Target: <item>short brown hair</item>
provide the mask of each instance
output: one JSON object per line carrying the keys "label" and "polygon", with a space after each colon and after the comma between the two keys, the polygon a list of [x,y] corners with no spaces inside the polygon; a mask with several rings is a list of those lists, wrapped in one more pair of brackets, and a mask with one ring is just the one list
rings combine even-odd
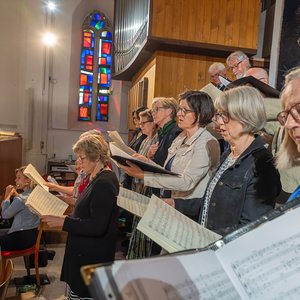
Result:
{"label": "short brown hair", "polygon": [[104,138],[99,138],[99,136],[93,135],[88,135],[84,137],[83,137],[77,141],[77,142],[73,147],[73,152],[76,154],[83,152],[84,154],[89,160],[95,162],[99,157],[105,168],[109,163],[110,159],[108,153],[108,146]]}
{"label": "short brown hair", "polygon": [[[188,90],[183,93],[179,95],[179,104],[181,100],[186,100],[191,109],[195,112],[195,121],[194,119],[193,125],[197,123],[197,120],[201,127],[205,126],[211,122],[214,115],[215,110],[213,102],[211,98],[207,93],[196,90]],[[199,117],[199,122],[198,120]]]}

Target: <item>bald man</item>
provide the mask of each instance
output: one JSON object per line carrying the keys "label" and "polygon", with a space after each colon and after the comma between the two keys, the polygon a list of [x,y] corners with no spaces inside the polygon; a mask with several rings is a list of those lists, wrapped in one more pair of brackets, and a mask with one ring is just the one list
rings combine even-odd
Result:
{"label": "bald man", "polygon": [[254,67],[256,68],[252,68],[247,71],[244,76],[252,76],[257,79],[267,84],[269,83],[268,76],[267,72],[262,68]]}

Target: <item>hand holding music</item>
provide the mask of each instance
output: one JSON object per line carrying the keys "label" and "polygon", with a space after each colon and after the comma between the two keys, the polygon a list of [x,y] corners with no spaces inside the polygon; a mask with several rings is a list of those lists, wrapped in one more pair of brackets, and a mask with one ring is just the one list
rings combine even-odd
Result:
{"label": "hand holding music", "polygon": [[140,167],[139,167],[135,164],[127,160],[126,159],[126,164],[130,165],[129,166],[125,166],[120,164],[118,164],[119,168],[123,169],[128,175],[139,179],[142,180],[144,179],[144,171],[142,171]]}
{"label": "hand holding music", "polygon": [[66,217],[66,215],[59,216],[47,215],[42,215],[38,217],[42,220],[40,221],[47,223],[48,226],[51,227],[62,227],[64,223],[64,221]]}
{"label": "hand holding music", "polygon": [[172,207],[175,208],[175,203],[174,199],[168,198],[162,198],[163,201]]}

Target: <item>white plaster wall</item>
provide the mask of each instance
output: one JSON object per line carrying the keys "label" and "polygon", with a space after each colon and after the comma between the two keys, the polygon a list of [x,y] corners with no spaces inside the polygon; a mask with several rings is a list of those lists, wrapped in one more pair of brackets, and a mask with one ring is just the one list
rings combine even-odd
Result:
{"label": "white plaster wall", "polygon": [[[1,95],[0,128],[16,131],[21,131],[24,139],[23,148],[23,164],[32,163],[42,173],[46,172],[47,160],[55,155],[57,159],[67,159],[69,154],[72,154],[72,146],[77,140],[81,133],[96,127],[105,132],[109,130],[118,130],[125,141],[127,141],[126,117],[127,111],[127,93],[132,84],[127,82],[112,81],[113,94],[110,99],[109,122],[88,123],[77,121],[79,74],[79,61],[81,37],[80,30],[81,24],[87,14],[96,9],[103,11],[113,24],[113,0],[71,0],[57,1],[57,8],[55,12],[53,32],[57,37],[57,44],[51,49],[43,45],[43,37],[47,30],[49,23],[46,23],[46,2],[38,0],[12,0],[8,1],[0,1],[0,36],[1,40],[0,49],[1,56],[0,81]],[[33,109],[29,109],[29,88],[34,88],[34,100]],[[28,121],[31,116],[33,120],[33,131],[28,133]],[[33,136],[33,147],[29,150],[28,141],[28,134]],[[45,141],[45,149],[40,149],[40,141]],[[51,69],[51,51],[53,51],[53,69]],[[53,74],[52,81],[49,82],[49,74]],[[73,116],[72,109],[76,111]]]}

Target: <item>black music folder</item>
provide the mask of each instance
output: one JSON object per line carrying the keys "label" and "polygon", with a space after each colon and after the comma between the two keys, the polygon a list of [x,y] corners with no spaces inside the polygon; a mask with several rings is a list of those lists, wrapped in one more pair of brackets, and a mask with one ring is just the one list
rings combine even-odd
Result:
{"label": "black music folder", "polygon": [[173,299],[258,299],[271,300],[300,299],[300,196],[292,201],[231,233],[220,240],[202,249],[197,249],[179,252],[167,255],[137,260],[131,260],[116,261],[112,264],[103,264],[83,267],[81,270],[84,280],[95,299],[125,300],[150,299],[168,300]]}

